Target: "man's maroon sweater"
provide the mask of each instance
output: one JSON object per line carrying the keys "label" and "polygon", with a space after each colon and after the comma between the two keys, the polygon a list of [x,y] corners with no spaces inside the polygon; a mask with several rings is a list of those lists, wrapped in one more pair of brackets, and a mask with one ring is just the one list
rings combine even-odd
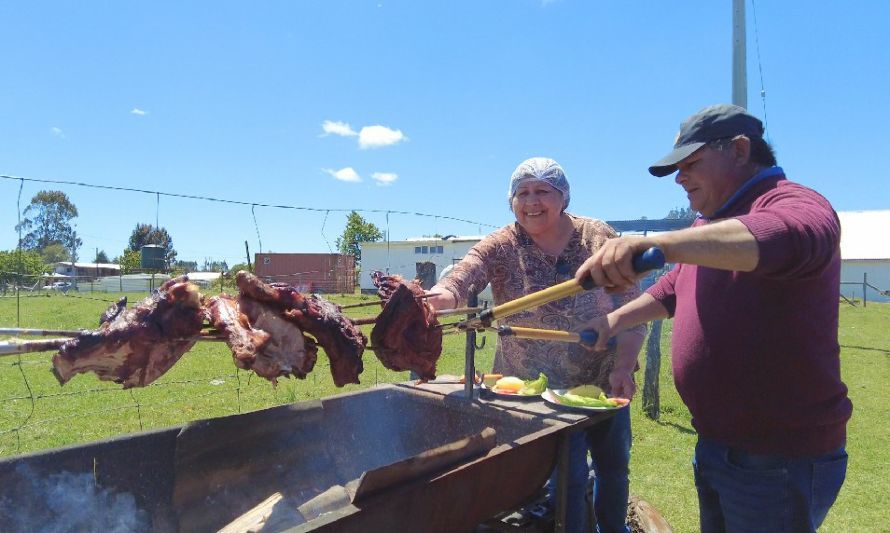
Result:
{"label": "man's maroon sweater", "polygon": [[[647,291],[663,304],[673,318],[672,361],[676,387],[693,416],[693,425],[701,436],[754,453],[777,454],[792,457],[819,455],[836,449],[845,443],[845,428],[853,408],[840,377],[838,322],[840,259],[840,224],[829,202],[816,192],[779,176],[760,181],[723,209],[720,220],[734,217],[746,225],[758,242],[760,259],[754,272],[727,271],[680,264]],[[708,219],[698,219],[695,226],[709,223]]]}

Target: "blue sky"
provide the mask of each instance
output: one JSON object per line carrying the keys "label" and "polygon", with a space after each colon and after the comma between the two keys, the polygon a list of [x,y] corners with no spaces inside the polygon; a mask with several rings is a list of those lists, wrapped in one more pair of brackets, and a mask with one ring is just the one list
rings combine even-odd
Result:
{"label": "blue sky", "polygon": [[[518,163],[529,156],[550,156],[564,165],[572,188],[570,211],[607,220],[663,217],[671,208],[687,205],[681,189],[670,179],[651,178],[645,168],[669,150],[680,121],[703,106],[731,100],[731,1],[524,0],[474,1],[348,1],[212,2],[3,2],[0,7],[3,28],[0,95],[0,174],[320,209],[316,211],[273,209],[247,206],[25,181],[22,208],[39,189],[63,189],[79,209],[76,228],[84,241],[80,258],[91,261],[97,247],[112,257],[121,253],[135,224],[160,222],[171,234],[180,259],[244,261],[244,240],[252,251],[295,252],[326,252],[344,228],[347,209],[356,209],[396,240],[427,234],[480,234],[512,221],[505,197],[509,176]],[[885,37],[890,2],[759,1],[747,3],[749,110],[767,121],[768,134],[789,177],[823,192],[838,210],[890,209],[883,159],[890,141],[890,50]],[[0,179],[0,249],[15,248],[19,180]],[[432,217],[381,213],[385,210],[439,215]],[[761,73],[767,101],[761,100]]]}

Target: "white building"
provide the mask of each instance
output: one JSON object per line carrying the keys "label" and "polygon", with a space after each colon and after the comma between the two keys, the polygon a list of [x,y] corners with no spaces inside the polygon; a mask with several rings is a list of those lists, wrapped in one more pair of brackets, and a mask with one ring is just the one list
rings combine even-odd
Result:
{"label": "white building", "polygon": [[[436,282],[444,269],[460,261],[471,247],[480,241],[484,236],[447,236],[441,238],[429,237],[413,238],[402,241],[365,242],[361,243],[362,259],[360,281],[360,287],[363,292],[376,292],[369,273],[378,270],[390,274],[398,274],[407,279],[421,279],[423,287],[428,288]],[[487,301],[491,299],[489,288],[487,293],[479,296]]]}
{"label": "white building", "polygon": [[874,210],[872,211],[852,211],[838,212],[841,225],[841,254],[842,258],[841,279],[841,293],[847,297],[861,299],[863,295],[863,282],[867,281],[872,287],[867,288],[867,301],[890,302],[890,235],[890,210]]}

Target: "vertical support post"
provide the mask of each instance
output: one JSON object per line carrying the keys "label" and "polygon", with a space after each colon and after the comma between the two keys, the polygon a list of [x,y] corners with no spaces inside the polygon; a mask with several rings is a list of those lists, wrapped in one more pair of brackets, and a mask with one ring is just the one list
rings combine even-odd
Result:
{"label": "vertical support post", "polygon": [[556,497],[554,515],[554,533],[564,533],[566,529],[567,501],[568,491],[569,463],[569,453],[571,434],[564,431],[560,434],[558,444],[557,469],[557,484],[555,493]]}
{"label": "vertical support post", "polygon": [[867,278],[867,273],[863,273],[863,307],[867,307],[867,285],[868,287]]}
{"label": "vertical support post", "polygon": [[746,25],[745,4],[746,0],[733,0],[732,6],[733,10],[732,55],[732,103],[743,108],[747,108],[746,42]]}
{"label": "vertical support post", "polygon": [[652,321],[646,349],[646,366],[644,374],[643,399],[643,410],[648,417],[653,420],[658,420],[660,407],[659,388],[659,379],[661,358],[660,345],[662,326],[663,320]]}
{"label": "vertical support post", "polygon": [[[465,368],[464,372],[465,380],[465,385],[464,389],[465,395],[468,400],[473,398],[473,394],[475,377],[475,360],[476,338],[476,331],[471,328],[467,328],[466,333],[465,358]],[[478,293],[475,286],[471,284],[468,295],[467,306],[475,308],[478,304]],[[472,313],[467,316],[467,320],[475,317],[476,313]]]}

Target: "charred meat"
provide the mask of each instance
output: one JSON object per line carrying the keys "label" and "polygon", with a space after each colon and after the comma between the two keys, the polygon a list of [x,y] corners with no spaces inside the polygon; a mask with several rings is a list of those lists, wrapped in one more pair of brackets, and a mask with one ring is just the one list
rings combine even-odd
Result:
{"label": "charred meat", "polygon": [[277,378],[291,376],[304,379],[314,366],[317,356],[317,348],[313,340],[303,335],[302,331],[294,324],[284,319],[279,311],[267,305],[248,298],[237,299],[226,294],[209,299],[207,306],[210,323],[222,333],[232,351],[235,365],[240,368],[253,371],[260,376],[277,385]]}
{"label": "charred meat", "polygon": [[436,363],[442,352],[442,331],[435,316],[434,310],[425,300],[418,298],[424,291],[416,281],[406,283],[395,276],[381,276],[374,280],[380,282],[379,289],[386,287],[386,291],[389,295],[371,333],[371,340],[377,356],[386,368],[397,371],[413,371],[422,379],[433,379],[436,375]]}
{"label": "charred meat", "polygon": [[240,291],[239,301],[242,306],[246,306],[246,300],[252,300],[280,313],[281,317],[296,325],[303,332],[313,336],[329,357],[334,384],[341,387],[349,383],[359,383],[359,375],[363,370],[361,356],[368,341],[360,330],[342,314],[336,305],[316,295],[306,297],[292,287],[285,284],[266,284],[254,275],[241,270],[235,278]]}
{"label": "charred meat", "polygon": [[147,386],[172,367],[195,343],[203,323],[204,313],[198,288],[189,282],[185,275],[165,282],[156,293],[140,302],[133,309],[126,310],[126,299],[122,299],[108,309],[102,316],[100,327],[96,330],[83,332],[63,345],[53,359],[53,372],[60,384],[64,384],[78,373],[95,372],[100,380],[114,381],[126,388]]}

